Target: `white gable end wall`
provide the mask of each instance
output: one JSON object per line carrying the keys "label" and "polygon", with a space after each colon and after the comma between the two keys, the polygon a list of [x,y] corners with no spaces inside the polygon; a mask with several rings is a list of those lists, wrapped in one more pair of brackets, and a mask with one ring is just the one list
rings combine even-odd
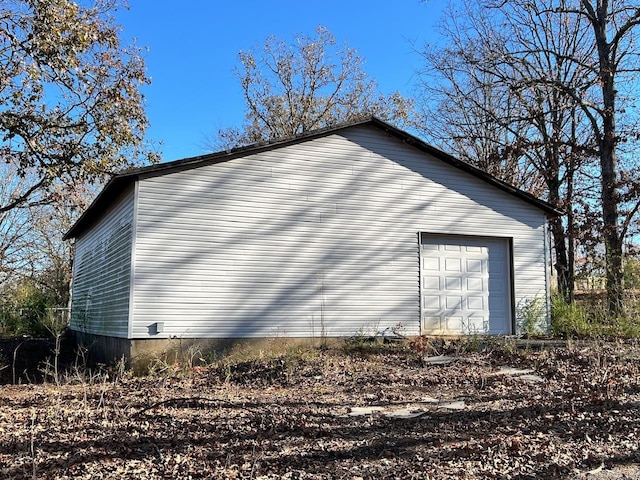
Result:
{"label": "white gable end wall", "polygon": [[481,236],[511,239],[512,244],[513,292],[516,309],[538,297],[548,309],[548,279],[546,274],[547,252],[546,216],[540,209],[521,201],[475,177],[438,161],[426,162],[419,152],[405,147],[400,155],[394,142],[386,141],[383,137],[358,133],[349,137],[372,151],[389,158],[395,158],[398,163],[414,172],[422,172],[424,184],[415,176],[411,175],[411,188],[405,183],[406,188],[420,190],[420,199],[425,201],[424,205],[431,212],[420,219],[420,228],[423,232],[439,234]]}
{"label": "white gable end wall", "polygon": [[71,329],[80,332],[124,338],[128,338],[131,262],[133,230],[134,190],[130,189],[115,201],[110,210],[84,235],[77,239],[75,246],[76,251],[74,266]]}
{"label": "white gable end wall", "polygon": [[516,300],[545,294],[544,245],[544,215],[541,211],[462,172],[367,127],[355,127],[335,134],[213,165],[140,180],[138,196],[133,295],[132,338],[149,338],[153,322],[164,322],[163,336],[224,338],[281,336],[296,337],[340,336],[381,331],[401,324],[407,334],[420,334],[419,255],[419,232],[493,236],[513,238]]}

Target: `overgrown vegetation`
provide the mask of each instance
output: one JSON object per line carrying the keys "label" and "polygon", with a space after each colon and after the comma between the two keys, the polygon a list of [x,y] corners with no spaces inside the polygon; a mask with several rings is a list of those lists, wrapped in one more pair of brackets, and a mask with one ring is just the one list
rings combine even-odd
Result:
{"label": "overgrown vegetation", "polygon": [[568,304],[559,296],[553,297],[551,315],[552,319],[551,328],[553,334],[565,338],[640,338],[640,327],[639,314],[640,304],[634,296],[628,294],[625,303],[624,313],[615,317],[610,315],[606,306],[603,295],[591,294]]}
{"label": "overgrown vegetation", "polygon": [[46,325],[46,319],[54,315],[54,309],[62,307],[59,302],[58,296],[55,290],[44,288],[32,279],[27,278],[11,283],[6,283],[0,287],[0,336],[22,336],[45,337],[50,335],[50,331]]}

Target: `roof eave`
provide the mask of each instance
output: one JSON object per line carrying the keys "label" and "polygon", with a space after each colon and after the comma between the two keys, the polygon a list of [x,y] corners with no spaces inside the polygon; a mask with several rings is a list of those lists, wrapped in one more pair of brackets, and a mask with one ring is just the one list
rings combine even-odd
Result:
{"label": "roof eave", "polygon": [[64,235],[63,240],[68,240],[78,237],[98,220],[99,216],[94,216],[95,211],[103,211],[124,191],[133,183],[138,180],[138,175],[126,173],[112,177],[102,190],[96,197],[91,204],[82,214]]}
{"label": "roof eave", "polygon": [[454,167],[473,175],[490,184],[517,197],[534,206],[542,210],[548,215],[552,217],[563,216],[565,212],[525,191],[521,190],[466,162],[464,162],[428,144],[416,137],[374,117],[370,120],[373,125],[400,139],[405,143],[413,147],[425,152]]}

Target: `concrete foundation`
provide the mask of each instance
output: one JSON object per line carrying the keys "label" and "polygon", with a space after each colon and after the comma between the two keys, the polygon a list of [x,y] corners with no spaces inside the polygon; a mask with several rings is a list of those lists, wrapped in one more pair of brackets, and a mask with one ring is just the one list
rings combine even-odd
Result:
{"label": "concrete foundation", "polygon": [[145,369],[152,361],[159,359],[170,364],[185,361],[194,364],[213,361],[227,355],[231,355],[239,351],[250,350],[255,352],[262,351],[274,353],[296,347],[329,345],[344,340],[344,338],[288,338],[284,337],[268,338],[222,338],[160,339],[128,339],[104,336],[73,331],[74,338],[77,343],[88,349],[89,359],[92,363],[114,364],[124,358],[127,366],[137,370]]}
{"label": "concrete foundation", "polygon": [[95,363],[112,364],[124,357],[129,359],[131,355],[131,345],[132,341],[124,338],[113,337],[97,335],[71,330],[70,334],[77,344],[86,348],[88,352],[88,358],[91,363]]}

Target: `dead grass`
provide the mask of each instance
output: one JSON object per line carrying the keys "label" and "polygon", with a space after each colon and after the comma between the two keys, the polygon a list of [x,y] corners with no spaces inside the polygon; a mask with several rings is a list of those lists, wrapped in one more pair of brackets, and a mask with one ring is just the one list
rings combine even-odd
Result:
{"label": "dead grass", "polygon": [[[432,365],[407,346],[366,346],[358,350],[295,350],[274,354],[244,354],[233,361],[220,359],[210,366],[174,366],[155,376],[137,377],[118,373],[117,382],[100,375],[58,386],[51,384],[4,386],[0,394],[0,479],[33,478],[168,478],[353,479],[406,478],[433,479],[638,478],[640,419],[640,347],[630,343],[606,342],[536,351],[494,346],[478,354],[452,342],[429,352],[454,357],[451,363]],[[532,370],[534,379],[500,373],[503,366]]]}

